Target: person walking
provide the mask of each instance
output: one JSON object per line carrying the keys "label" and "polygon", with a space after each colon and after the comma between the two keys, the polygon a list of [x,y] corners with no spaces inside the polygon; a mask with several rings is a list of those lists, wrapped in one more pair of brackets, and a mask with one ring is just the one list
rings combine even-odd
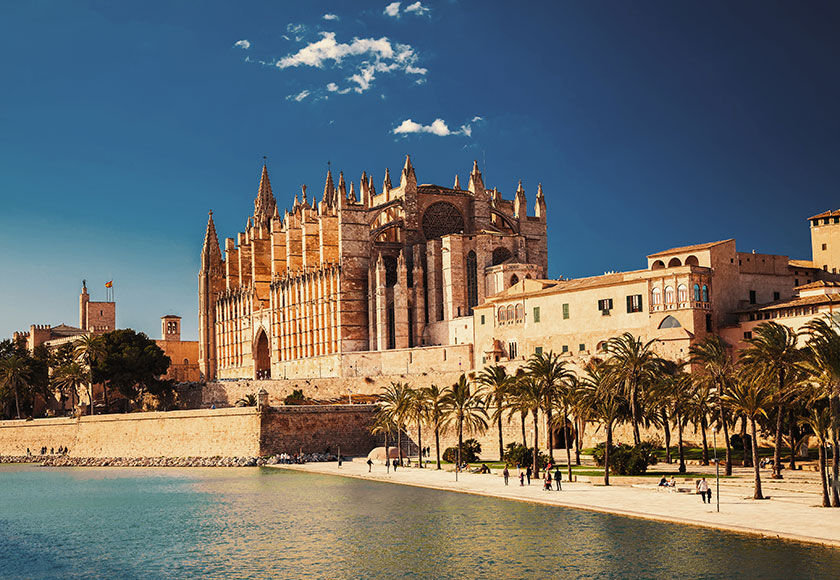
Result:
{"label": "person walking", "polygon": [[701,497],[703,503],[707,503],[707,494],[708,496],[708,501],[710,504],[711,498],[711,492],[708,484],[705,479],[706,478],[701,478],[700,482],[698,483],[697,488]]}
{"label": "person walking", "polygon": [[547,491],[551,491],[552,489],[552,477],[550,471],[546,470],[545,472],[544,481],[544,490]]}
{"label": "person walking", "polygon": [[506,486],[509,484],[509,469],[507,464],[506,464],[503,471],[504,482]]}
{"label": "person walking", "polygon": [[526,469],[525,473],[528,485],[530,486],[531,481],[532,469],[530,465],[526,467]]}
{"label": "person walking", "polygon": [[562,476],[560,472],[559,467],[555,468],[554,477],[554,479],[556,486],[557,491],[561,491],[562,488],[561,483],[561,478]]}
{"label": "person walking", "polygon": [[524,473],[523,473],[520,468],[519,475],[520,486],[524,486]]}
{"label": "person walking", "polygon": [[367,464],[369,468],[369,473],[371,472],[373,463],[372,461],[373,460],[369,458],[367,461]]}

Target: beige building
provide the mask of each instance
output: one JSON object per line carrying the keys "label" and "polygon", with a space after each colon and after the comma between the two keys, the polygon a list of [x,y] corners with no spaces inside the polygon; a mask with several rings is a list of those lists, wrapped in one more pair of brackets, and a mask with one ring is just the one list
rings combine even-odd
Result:
{"label": "beige building", "polygon": [[199,346],[201,370],[208,381],[220,378],[253,378],[336,377],[434,370],[467,370],[472,366],[473,308],[520,280],[547,276],[546,205],[540,186],[533,215],[527,215],[527,200],[520,181],[512,200],[505,200],[497,189],[487,189],[476,163],[471,170],[467,188],[462,188],[457,175],[453,187],[419,184],[411,160],[407,157],[397,186],[393,186],[387,169],[381,192],[376,191],[372,178],[363,172],[358,187],[340,174],[337,186],[329,170],[320,202],[309,195],[305,186],[289,210],[279,213],[264,166],[252,215],[246,219],[245,231],[227,239],[221,251],[211,213],[206,230],[199,281]]}
{"label": "beige building", "polygon": [[196,382],[200,380],[200,373],[198,361],[198,354],[199,350],[198,341],[181,341],[181,317],[172,314],[161,317],[161,339],[154,341],[171,360],[167,374],[159,378],[170,379],[176,382]]}

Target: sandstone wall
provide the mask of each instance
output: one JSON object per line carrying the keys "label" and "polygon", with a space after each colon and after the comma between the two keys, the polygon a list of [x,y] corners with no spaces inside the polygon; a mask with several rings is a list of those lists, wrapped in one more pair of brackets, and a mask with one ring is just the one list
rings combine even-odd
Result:
{"label": "sandstone wall", "polygon": [[376,445],[376,440],[369,431],[377,408],[371,405],[330,405],[328,406],[286,406],[268,410],[263,417],[263,424],[260,446],[262,455],[281,453],[337,453],[340,447],[341,454],[351,456],[366,456]]}
{"label": "sandstone wall", "polygon": [[254,407],[211,410],[198,410],[104,415],[74,419],[37,419],[30,421],[0,421],[0,455],[25,455],[28,447],[35,455],[43,445],[48,448],[69,447],[70,455],[84,457],[147,457],[170,456],[174,457],[253,456],[259,455],[260,417]]}

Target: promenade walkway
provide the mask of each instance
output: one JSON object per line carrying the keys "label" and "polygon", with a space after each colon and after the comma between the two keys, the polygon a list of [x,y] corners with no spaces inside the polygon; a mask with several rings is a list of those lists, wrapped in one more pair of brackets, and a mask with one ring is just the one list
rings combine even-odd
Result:
{"label": "promenade walkway", "polygon": [[[820,508],[819,487],[794,484],[789,488],[768,480],[768,500],[758,501],[752,499],[751,479],[725,480],[721,486],[720,513],[716,512],[714,497],[711,504],[704,504],[698,495],[656,489],[657,480],[649,477],[645,486],[617,485],[607,487],[586,482],[568,483],[564,478],[562,491],[543,491],[541,482],[535,481],[529,486],[520,487],[515,470],[511,472],[510,485],[505,486],[500,473],[486,475],[460,473],[456,483],[453,471],[438,471],[432,468],[403,468],[387,473],[381,462],[374,465],[370,474],[364,458],[357,458],[338,467],[337,462],[269,466],[306,472],[349,477],[509,499],[591,510],[641,518],[716,528],[771,537],[818,543],[840,547],[840,509]],[[714,476],[707,478],[714,491]],[[694,486],[690,483],[681,486]]]}

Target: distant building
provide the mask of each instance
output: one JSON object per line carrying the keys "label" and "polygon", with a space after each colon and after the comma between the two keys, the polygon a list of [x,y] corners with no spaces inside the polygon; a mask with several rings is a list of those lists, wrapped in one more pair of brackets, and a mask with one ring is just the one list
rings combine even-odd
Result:
{"label": "distant building", "polygon": [[166,315],[161,318],[161,339],[154,342],[158,345],[170,359],[170,366],[166,375],[160,378],[173,380],[177,382],[197,382],[201,378],[198,361],[199,346],[197,341],[181,341],[181,317],[176,315]]}

